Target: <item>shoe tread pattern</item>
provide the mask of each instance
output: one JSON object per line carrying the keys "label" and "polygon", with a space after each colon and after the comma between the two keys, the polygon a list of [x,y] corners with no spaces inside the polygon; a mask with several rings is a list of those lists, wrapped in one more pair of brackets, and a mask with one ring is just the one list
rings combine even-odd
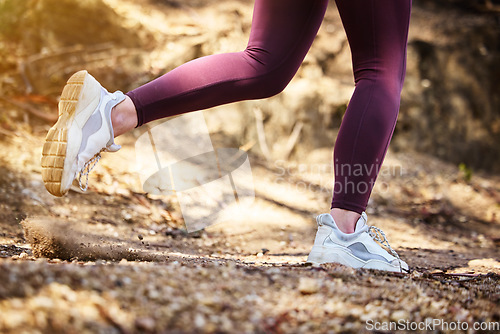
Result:
{"label": "shoe tread pattern", "polygon": [[67,193],[61,191],[61,184],[66,153],[67,143],[67,136],[68,130],[74,118],[76,109],[82,90],[87,73],[87,71],[79,71],[71,76],[63,90],[58,107],[59,113],[58,121],[54,125],[49,131],[46,137],[42,152],[41,167],[42,165],[42,178],[46,188],[52,195],[60,197]]}

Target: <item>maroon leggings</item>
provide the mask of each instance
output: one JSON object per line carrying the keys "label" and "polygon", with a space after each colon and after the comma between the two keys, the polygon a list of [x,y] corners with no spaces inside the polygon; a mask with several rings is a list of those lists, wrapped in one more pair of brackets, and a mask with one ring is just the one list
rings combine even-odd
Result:
{"label": "maroon leggings", "polygon": [[[398,114],[401,93],[405,72],[407,36],[410,16],[411,0],[336,0],[351,49],[356,88],[347,108],[335,145],[334,156],[335,183],[332,206],[361,213],[365,209],[393,132]],[[294,76],[310,47],[321,25],[329,0],[256,0],[248,48],[241,52],[207,56],[188,62],[155,80],[128,93],[137,110],[139,126],[157,119],[243,100],[267,98],[281,92]]]}

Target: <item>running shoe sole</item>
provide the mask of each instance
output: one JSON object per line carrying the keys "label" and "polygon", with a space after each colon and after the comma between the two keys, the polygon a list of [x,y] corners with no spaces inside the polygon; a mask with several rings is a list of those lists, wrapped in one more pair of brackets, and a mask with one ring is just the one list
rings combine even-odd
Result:
{"label": "running shoe sole", "polygon": [[372,259],[366,261],[357,257],[348,251],[341,248],[335,248],[315,245],[312,249],[306,262],[312,264],[337,263],[354,268],[375,269],[380,270],[397,272],[401,272],[401,269],[399,265],[395,265],[380,260]]}
{"label": "running shoe sole", "polygon": [[[76,160],[81,145],[82,137],[82,128],[93,113],[99,104],[101,86],[87,71],[83,70],[72,75],[67,82],[64,88],[58,105],[59,119],[49,131],[46,137],[45,143],[43,147],[41,163],[42,169],[42,178],[46,188],[52,195],[60,197],[67,193],[77,173],[77,165]],[[71,139],[68,143],[68,133]]]}

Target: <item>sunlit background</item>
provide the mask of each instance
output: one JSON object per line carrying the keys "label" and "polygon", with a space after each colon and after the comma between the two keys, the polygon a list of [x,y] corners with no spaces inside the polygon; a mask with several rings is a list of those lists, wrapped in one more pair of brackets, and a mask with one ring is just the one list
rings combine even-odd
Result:
{"label": "sunlit background", "polygon": [[451,321],[498,321],[500,249],[500,0],[414,0],[409,37],[407,73],[395,135],[368,207],[369,223],[383,228],[396,249],[415,271],[404,278],[332,266],[313,269],[302,265],[312,245],[316,227],[313,216],[328,211],[333,181],[331,163],[336,134],[354,88],[349,47],[333,0],[330,4],[323,25],[301,68],[284,92],[270,99],[242,102],[202,111],[214,149],[233,148],[248,153],[255,190],[255,204],[225,222],[188,234],[176,196],[145,195],[135,165],[134,146],[147,129],[139,128],[116,140],[124,147],[116,154],[105,155],[91,176],[89,192],[85,195],[72,191],[65,198],[54,198],[45,191],[41,177],[40,157],[45,135],[57,118],[57,103],[63,86],[72,73],[85,68],[109,90],[129,91],[192,59],[216,53],[244,50],[251,27],[253,0],[0,0],[0,332],[167,332],[256,332],[265,333],[360,332],[368,320],[391,321],[402,319],[420,321],[436,316]]}

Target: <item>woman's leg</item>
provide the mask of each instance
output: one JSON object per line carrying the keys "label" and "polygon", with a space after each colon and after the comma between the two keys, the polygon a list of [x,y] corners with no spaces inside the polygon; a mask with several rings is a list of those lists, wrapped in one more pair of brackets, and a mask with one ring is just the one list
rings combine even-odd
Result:
{"label": "woman's leg", "polygon": [[352,53],[353,68],[356,87],[342,122],[335,146],[334,157],[335,184],[332,205],[332,217],[342,217],[338,221],[350,221],[344,232],[353,232],[355,223],[360,213],[364,211],[385,155],[394,130],[399,109],[401,92],[405,75],[407,39],[411,6],[411,0],[336,0]]}
{"label": "woman's leg", "polygon": [[[87,175],[103,150],[116,152],[119,148],[114,142],[114,137],[152,120],[242,100],[268,97],[281,91],[293,77],[314,40],[326,10],[328,0],[256,0],[249,44],[243,52],[216,55],[200,58],[179,67],[157,79],[124,95],[120,92],[109,93],[86,71],[77,72],[69,80],[62,93],[58,121],[48,132],[42,153],[42,177],[48,191],[57,196],[63,196],[69,189],[77,174]],[[83,191],[87,185],[79,184]]]}
{"label": "woman's leg", "polygon": [[[241,52],[215,55],[200,58],[187,63],[177,68],[157,79],[128,93],[128,99],[116,107],[112,114],[116,136],[132,128],[160,118],[208,108],[219,105],[243,100],[265,98],[281,92],[296,73],[315,37],[323,19],[329,0],[256,0],[249,43],[246,49]],[[133,118],[136,111],[137,119]]]}

